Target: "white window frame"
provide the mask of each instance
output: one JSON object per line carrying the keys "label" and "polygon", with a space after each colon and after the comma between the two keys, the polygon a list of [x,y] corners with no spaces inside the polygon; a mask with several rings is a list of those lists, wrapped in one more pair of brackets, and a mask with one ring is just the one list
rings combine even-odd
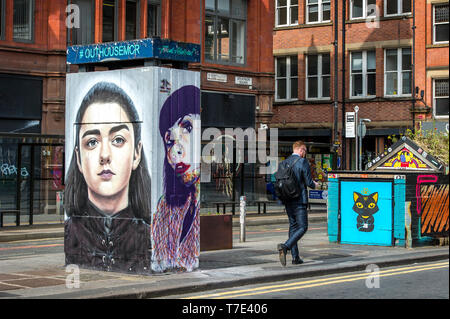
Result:
{"label": "white window frame", "polygon": [[[305,88],[305,94],[306,100],[311,100],[315,101],[322,100],[330,100],[331,96],[331,55],[328,53],[320,53],[316,54],[310,54],[305,56],[306,63],[305,66],[306,79]],[[313,55],[318,55],[318,66],[317,75],[312,76],[308,75],[308,65],[309,57]],[[317,78],[318,82],[317,87],[317,97],[309,97],[309,78]],[[330,96],[326,97],[322,97],[323,89],[323,77],[326,76],[330,78],[330,86],[329,90]],[[330,74],[323,74],[323,60],[322,62],[323,55],[330,55]]]}
{"label": "white window frame", "polygon": [[[365,98],[371,98],[376,96],[376,92],[375,91],[375,95],[368,95],[368,75],[371,74],[375,74],[375,78],[376,76],[376,70],[372,72],[368,72],[367,67],[367,53],[370,52],[374,52],[375,54],[375,67],[376,65],[376,50],[368,50],[364,51],[357,51],[351,52],[350,61],[350,86],[349,84],[350,91],[350,95],[349,93],[350,98],[358,99]],[[357,75],[355,74],[361,74],[363,83],[362,82],[363,94],[359,96],[351,94],[353,93],[353,75]],[[356,53],[362,53],[362,68],[361,72],[355,73],[352,68],[352,61],[353,55]]]}
{"label": "white window frame", "polygon": [[[387,85],[386,87],[387,81],[387,74],[390,73],[396,72],[397,74],[397,84],[398,92],[403,92],[403,87],[402,74],[405,72],[411,72],[412,74],[412,69],[408,70],[402,70],[403,49],[410,49],[411,51],[411,48],[403,47],[405,48],[386,48],[384,51],[384,96],[387,97],[408,97],[412,96],[412,93],[403,94],[404,93],[391,94],[387,95]],[[397,70],[395,71],[386,71],[386,66],[387,62],[386,55],[388,50],[397,50]],[[411,86],[411,92],[414,90]],[[411,69],[412,67],[412,62],[411,64]]]}
{"label": "white window frame", "polygon": [[[331,20],[331,0],[320,0],[316,3],[308,3],[312,0],[306,0],[306,3],[305,20],[307,24],[313,24],[317,23],[330,22]],[[309,21],[309,7],[317,4],[318,8],[318,21]],[[323,5],[328,3],[330,6],[330,18],[326,20],[323,19]]]}
{"label": "white window frame", "polygon": [[[275,101],[289,101],[298,100],[298,62],[299,60],[297,55],[297,76],[292,76],[291,67],[291,57],[294,55],[289,55],[291,56],[276,56],[275,59],[275,73],[276,71],[275,78]],[[286,98],[282,99],[278,99],[278,80],[281,79],[285,79],[286,81]],[[280,58],[286,58],[286,75],[287,76],[283,77],[278,76],[277,72],[278,68],[278,59],[282,59]],[[292,79],[297,79],[297,97],[293,98],[291,98],[291,91]]]}
{"label": "white window frame", "polygon": [[443,6],[447,6],[448,8],[449,3],[445,3],[447,4],[437,4],[433,5],[433,44],[447,44],[449,43],[448,39],[447,41],[436,41],[436,25],[450,24],[448,23],[450,22],[444,22],[436,23],[435,20],[435,13],[436,7]]}
{"label": "white window frame", "polygon": [[[299,7],[298,2],[302,0],[297,0],[297,4],[291,5],[291,0],[286,0],[286,6],[278,6],[279,0],[276,0],[275,17],[275,26],[278,27],[296,25],[298,25],[298,15],[299,11],[298,9]],[[279,19],[279,9],[281,9],[282,8],[286,8],[286,24],[280,24]],[[295,23],[291,23],[291,12],[293,7],[297,7],[297,22]]]}
{"label": "white window frame", "polygon": [[433,80],[433,114],[434,118],[439,119],[449,119],[449,116],[447,115],[436,115],[436,99],[449,99],[449,95],[436,97],[436,86],[435,88],[436,81],[443,80],[447,80],[448,83],[449,79],[447,77],[446,79],[442,78],[436,78],[434,79]]}
{"label": "white window frame", "polygon": [[[403,1],[401,0],[394,0],[392,1],[397,1],[397,6],[398,10],[397,13],[389,14],[388,15],[387,11],[388,1],[390,0],[385,0],[384,7],[384,16],[388,17],[395,16],[410,15],[412,12],[412,2],[411,5],[411,11],[407,12],[402,12],[403,10]],[[410,0],[413,1],[415,0]]]}
{"label": "white window frame", "polygon": [[377,13],[378,10],[374,10],[373,15],[369,15],[367,14],[368,2],[370,0],[362,0],[363,4],[363,16],[359,17],[354,17],[353,14],[353,8],[354,0],[350,0],[350,18],[351,20],[366,19],[369,17],[374,18],[372,17],[376,17]]}

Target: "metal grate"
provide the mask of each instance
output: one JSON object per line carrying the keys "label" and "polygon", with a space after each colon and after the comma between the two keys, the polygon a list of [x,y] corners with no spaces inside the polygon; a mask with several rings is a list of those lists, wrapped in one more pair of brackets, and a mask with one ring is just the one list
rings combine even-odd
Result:
{"label": "metal grate", "polygon": [[435,23],[440,23],[449,22],[449,8],[448,4],[444,5],[439,5],[435,6]]}
{"label": "metal grate", "polygon": [[435,80],[435,96],[438,97],[448,97],[449,95],[449,83],[448,79],[438,79],[440,80]]}

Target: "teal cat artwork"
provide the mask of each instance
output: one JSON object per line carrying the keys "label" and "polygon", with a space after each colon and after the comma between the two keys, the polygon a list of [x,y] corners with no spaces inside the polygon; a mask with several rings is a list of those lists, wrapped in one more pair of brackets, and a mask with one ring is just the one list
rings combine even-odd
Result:
{"label": "teal cat artwork", "polygon": [[352,209],[358,214],[357,218],[357,222],[356,226],[359,231],[364,232],[372,232],[375,226],[374,224],[375,220],[373,215],[379,211],[378,204],[377,206],[378,198],[378,192],[373,193],[369,195],[356,192],[353,192],[354,205]]}

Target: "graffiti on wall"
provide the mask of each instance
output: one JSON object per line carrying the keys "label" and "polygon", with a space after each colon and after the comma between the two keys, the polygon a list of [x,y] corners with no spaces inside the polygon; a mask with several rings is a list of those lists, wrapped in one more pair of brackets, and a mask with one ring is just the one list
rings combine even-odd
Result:
{"label": "graffiti on wall", "polygon": [[[98,72],[69,74],[67,78],[66,132],[65,217],[65,263],[100,270],[139,273],[174,271],[191,271],[199,266],[200,242],[199,238],[200,114],[200,76],[197,72],[154,67]],[[55,160],[61,155],[55,152]],[[165,89],[161,91],[161,83]]]}
{"label": "graffiti on wall", "polygon": [[389,168],[406,168],[421,169],[425,169],[429,168],[425,163],[411,152],[408,148],[404,147],[403,149],[398,152],[395,156],[382,165],[382,167]]}
{"label": "graffiti on wall", "polygon": [[417,177],[416,192],[417,202],[416,207],[417,213],[421,219],[421,234],[423,235],[447,232],[449,231],[449,184],[435,184],[438,180],[438,176],[434,175],[420,175]]}
{"label": "graffiti on wall", "polygon": [[357,219],[357,224],[356,226],[359,231],[365,232],[369,232],[373,231],[374,227],[374,219],[373,215],[380,210],[377,204],[378,200],[378,193],[367,194],[367,189],[363,189],[363,194],[356,192],[353,193],[353,197],[354,203],[353,210],[358,214]]}
{"label": "graffiti on wall", "polygon": [[392,182],[384,181],[364,181],[341,181],[341,188],[340,201],[341,209],[341,243],[350,243],[376,245],[392,245],[392,227],[393,201]]}

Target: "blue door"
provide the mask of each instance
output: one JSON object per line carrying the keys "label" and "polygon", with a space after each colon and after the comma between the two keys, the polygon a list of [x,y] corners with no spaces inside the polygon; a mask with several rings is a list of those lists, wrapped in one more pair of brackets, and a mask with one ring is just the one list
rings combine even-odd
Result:
{"label": "blue door", "polygon": [[384,181],[352,180],[354,181],[341,181],[340,186],[341,238],[341,243],[392,246],[393,219],[393,199],[392,182]]}

